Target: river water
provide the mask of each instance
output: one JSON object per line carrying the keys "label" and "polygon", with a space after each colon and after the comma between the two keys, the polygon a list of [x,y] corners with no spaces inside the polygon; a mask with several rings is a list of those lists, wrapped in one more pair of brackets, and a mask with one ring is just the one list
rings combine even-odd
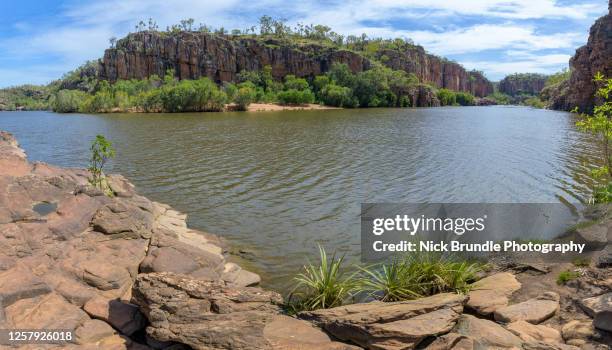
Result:
{"label": "river water", "polygon": [[599,160],[592,138],[575,130],[575,116],[569,113],[518,107],[491,106],[434,108],[168,114],[106,114],[102,115],[60,114],[45,112],[0,112],[0,129],[14,133],[31,159],[63,166],[87,167],[90,141],[100,132],[111,140],[117,150],[116,158],[109,164],[108,171],[121,173],[130,179],[142,194],[189,214],[189,226],[226,237],[239,262],[262,275],[264,286],[287,291],[291,278],[309,258],[316,259],[317,243],[356,259],[359,253],[360,202],[579,202],[589,196],[589,168]]}

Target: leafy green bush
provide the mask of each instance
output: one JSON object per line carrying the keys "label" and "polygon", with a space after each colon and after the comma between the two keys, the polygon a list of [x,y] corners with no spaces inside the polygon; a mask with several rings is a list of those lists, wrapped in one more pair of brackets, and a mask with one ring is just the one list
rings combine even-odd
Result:
{"label": "leafy green bush", "polygon": [[357,280],[354,274],[347,274],[343,269],[344,257],[337,258],[334,254],[330,259],[323,248],[319,245],[320,259],[319,264],[314,264],[310,263],[304,266],[304,272],[294,278],[297,283],[296,287],[289,296],[288,307],[291,313],[307,310],[312,310],[335,307],[342,305],[353,296],[357,288]]}
{"label": "leafy green bush", "polygon": [[77,112],[81,111],[82,103],[86,100],[87,96],[85,92],[78,90],[60,90],[55,94],[51,104],[53,111],[61,113],[70,113]]}
{"label": "leafy green bush", "polygon": [[304,90],[289,89],[281,92],[277,93],[278,103],[286,105],[299,105],[304,104],[313,103],[315,99],[314,93],[310,89]]}
{"label": "leafy green bush", "polygon": [[326,105],[340,107],[356,107],[358,104],[358,100],[353,97],[351,88],[339,86],[332,83],[324,86],[320,93],[320,100]]}
{"label": "leafy green bush", "polygon": [[459,105],[464,106],[471,106],[475,105],[475,97],[471,93],[465,92],[457,92],[455,93],[456,97],[456,101]]}
{"label": "leafy green bush", "polygon": [[510,96],[500,92],[494,92],[494,93],[487,96],[488,99],[494,100],[497,104],[502,105],[509,105],[511,102],[511,98]]}
{"label": "leafy green bush", "polygon": [[238,110],[247,110],[249,104],[255,102],[257,97],[257,92],[255,87],[252,83],[249,82],[240,84],[234,96],[233,101],[236,103]]}
{"label": "leafy green bush", "polygon": [[437,95],[441,105],[444,106],[452,106],[457,104],[456,94],[454,91],[447,89],[443,88],[438,90]]}
{"label": "leafy green bush", "polygon": [[287,90],[292,90],[290,89],[299,90],[304,90],[309,89],[309,85],[307,81],[305,79],[301,78],[297,78],[293,75],[287,75],[285,78],[284,89]]}
{"label": "leafy green bush", "polygon": [[542,101],[537,97],[533,96],[528,98],[523,101],[523,104],[536,108],[540,108],[541,109],[546,107],[544,102]]}
{"label": "leafy green bush", "polygon": [[206,111],[218,111],[222,110],[226,99],[225,93],[218,88],[216,84],[207,78],[201,78],[197,80],[183,80],[173,85],[162,87],[160,95],[161,106],[164,111],[171,112]]}

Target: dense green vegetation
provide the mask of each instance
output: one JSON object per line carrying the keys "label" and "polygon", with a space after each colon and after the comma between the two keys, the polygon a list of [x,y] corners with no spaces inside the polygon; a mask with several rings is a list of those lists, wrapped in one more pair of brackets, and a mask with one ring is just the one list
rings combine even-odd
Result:
{"label": "dense green vegetation", "polygon": [[[169,70],[163,78],[155,76],[142,80],[120,80],[111,85],[106,81],[79,81],[80,74],[70,73],[62,84],[55,84],[58,88],[49,98],[49,106],[52,110],[65,113],[76,112],[180,112],[221,111],[229,104],[229,109],[246,110],[249,104],[254,102],[277,103],[284,105],[301,105],[313,103],[346,108],[363,107],[415,107],[420,90],[429,91],[440,99],[442,105],[475,105],[475,97],[468,93],[442,89],[438,90],[430,85],[420,83],[416,75],[378,65],[367,71],[353,73],[345,64],[334,64],[326,74],[308,79],[287,75],[282,82],[273,80],[269,66],[260,71],[244,71],[239,74],[237,83],[225,83],[219,86],[208,78],[202,78],[195,80],[176,80],[173,70]],[[85,87],[82,89],[68,89],[59,87],[76,85]]]}
{"label": "dense green vegetation", "polygon": [[[44,87],[36,87],[41,93],[32,93],[25,87],[0,90],[0,109],[51,109],[58,112],[179,112],[233,110],[246,110],[249,104],[256,102],[296,105],[315,103],[346,108],[363,107],[416,107],[419,94],[428,94],[431,105],[437,105],[436,97],[442,99],[442,105],[474,105],[476,101],[471,94],[443,89],[439,91],[433,86],[420,82],[414,74],[393,70],[380,64],[389,58],[384,54],[385,50],[423,49],[408,39],[398,38],[392,39],[370,38],[365,34],[344,36],[334,32],[328,26],[299,24],[292,29],[282,20],[262,16],[257,27],[228,31],[223,28],[214,29],[203,24],[195,25],[193,19],[187,19],[162,31],[152,19],[147,22],[142,21],[134,28],[137,32],[150,31],[165,35],[173,35],[180,32],[208,32],[231,38],[247,37],[262,41],[265,45],[281,45],[302,50],[314,55],[328,46],[356,52],[369,58],[374,65],[371,70],[354,74],[347,66],[335,65],[324,75],[306,79],[288,75],[281,82],[273,79],[270,66],[260,71],[246,71],[240,73],[236,83],[224,83],[220,86],[206,78],[178,81],[171,70],[163,77],[152,76],[143,80],[124,80],[110,84],[105,81],[98,80],[99,62],[91,61]],[[110,38],[111,48],[120,45],[122,39]],[[324,47],[308,52],[309,45],[314,44]]]}
{"label": "dense green vegetation", "polygon": [[453,259],[434,254],[423,253],[406,255],[388,264],[382,264],[366,267],[354,267],[355,272],[349,272],[343,265],[344,259],[334,256],[330,259],[323,248],[319,247],[320,253],[320,260],[318,264],[310,263],[304,266],[304,272],[295,277],[296,287],[290,295],[287,306],[290,313],[306,310],[335,307],[352,302],[359,298],[369,300],[373,299],[388,302],[414,299],[445,292],[465,293],[470,290],[471,283],[477,280],[477,275],[483,268],[482,264]]}
{"label": "dense green vegetation", "polygon": [[590,133],[596,136],[600,141],[602,157],[604,162],[602,166],[594,169],[591,173],[592,177],[601,185],[594,187],[592,202],[597,203],[607,203],[612,202],[612,154],[610,148],[610,143],[612,139],[612,78],[607,78],[598,72],[593,79],[598,86],[596,96],[600,98],[600,104],[594,107],[593,115],[581,114],[581,120],[577,122],[577,126],[582,130]]}
{"label": "dense green vegetation", "polygon": [[36,110],[47,109],[50,94],[50,90],[47,86],[27,85],[21,85],[23,86],[9,87],[11,88],[0,89],[0,110]]}

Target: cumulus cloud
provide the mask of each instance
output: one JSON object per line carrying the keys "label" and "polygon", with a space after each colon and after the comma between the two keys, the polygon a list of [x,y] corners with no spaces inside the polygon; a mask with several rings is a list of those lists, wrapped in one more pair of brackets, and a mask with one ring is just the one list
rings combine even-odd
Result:
{"label": "cumulus cloud", "polygon": [[[238,0],[215,1],[211,0],[92,0],[66,3],[48,19],[31,23],[26,20],[17,22],[0,37],[0,68],[3,72],[2,85],[30,82],[44,83],[52,74],[73,69],[86,60],[100,57],[112,36],[120,37],[128,33],[138,21],[153,17],[162,29],[185,18],[194,18],[195,22],[230,29],[243,29],[256,24],[258,17],[265,14],[288,19],[289,24],[304,23],[319,23],[329,25],[337,32],[344,34],[356,34],[367,33],[371,36],[390,37],[407,37],[424,46],[428,51],[454,59],[470,68],[472,64],[492,77],[508,71],[546,70],[562,66],[561,57],[565,58],[586,40],[588,26],[594,19],[607,11],[605,2],[598,0],[577,1],[572,3],[549,0],[472,0],[459,2],[448,0],[363,0],[329,1],[317,0],[294,2],[275,0],[250,1]],[[548,25],[551,20],[567,23],[560,30],[551,30]],[[512,57],[511,52],[530,52],[532,56]],[[535,54],[541,50],[555,51],[542,56]],[[497,57],[486,56],[492,50],[497,50]],[[47,71],[41,60],[49,61]]]}

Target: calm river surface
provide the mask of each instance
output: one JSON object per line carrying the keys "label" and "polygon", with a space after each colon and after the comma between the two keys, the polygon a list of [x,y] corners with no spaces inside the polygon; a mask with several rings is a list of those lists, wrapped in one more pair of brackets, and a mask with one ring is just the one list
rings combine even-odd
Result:
{"label": "calm river surface", "polygon": [[289,279],[308,258],[316,259],[317,243],[356,258],[359,252],[359,215],[361,202],[578,202],[588,196],[588,171],[597,154],[589,136],[576,131],[574,116],[568,113],[517,107],[451,107],[412,109],[382,109],[232,113],[126,115],[122,114],[89,115],[40,112],[0,112],[0,129],[14,133],[31,159],[72,167],[87,167],[90,141],[100,132],[115,144],[117,156],[109,165],[109,171],[121,173],[130,179],[144,195],[188,213],[190,226],[226,237],[233,251],[243,251],[241,262],[262,275],[265,286],[286,291]]}

